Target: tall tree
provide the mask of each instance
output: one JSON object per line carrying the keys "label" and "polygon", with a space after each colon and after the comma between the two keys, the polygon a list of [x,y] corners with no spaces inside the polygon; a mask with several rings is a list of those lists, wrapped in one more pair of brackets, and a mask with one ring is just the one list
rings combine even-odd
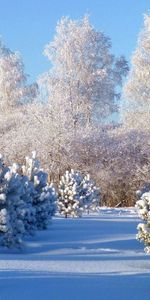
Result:
{"label": "tall tree", "polygon": [[29,85],[27,83],[27,77],[25,73],[24,72],[24,67],[20,54],[17,52],[13,52],[8,48],[0,41],[0,108],[6,110],[17,106],[24,103],[27,103],[35,98],[37,91],[37,84],[33,84]]}
{"label": "tall tree", "polygon": [[[24,67],[21,56],[18,52],[14,52],[7,48],[0,40],[0,146],[0,151],[10,158],[15,158],[19,152],[23,150],[20,147],[23,142],[24,146],[25,153],[29,152],[27,148],[31,140],[25,140],[25,136],[24,132],[27,132],[29,126],[31,125],[28,121],[29,118],[26,117],[27,114],[24,108],[29,106],[29,103],[33,103],[38,91],[38,87],[36,83],[30,84],[29,85],[27,81],[28,77],[24,71]],[[21,133],[18,132],[22,129]]]}
{"label": "tall tree", "polygon": [[86,15],[83,19],[74,21],[64,16],[57,25],[54,40],[45,47],[44,53],[50,61],[52,66],[49,72],[44,77],[48,93],[49,102],[52,110],[53,118],[55,118],[55,111],[61,111],[63,116],[67,115],[67,120],[70,119],[75,126],[78,123],[87,123],[94,117],[100,119],[108,116],[117,109],[116,101],[120,96],[116,89],[122,84],[122,80],[128,70],[127,62],[123,56],[117,59],[111,53],[111,43],[110,38],[103,33],[94,29],[95,28],[91,25],[87,16]]}
{"label": "tall tree", "polygon": [[149,123],[150,115],[150,96],[149,98],[150,92],[150,13],[144,15],[144,26],[141,32],[140,31],[137,47],[133,54],[131,62],[131,69],[126,83],[124,87],[124,96],[125,100],[123,108],[123,116],[125,117],[125,121],[126,125],[130,128],[137,128],[141,131],[142,130],[150,129],[150,121]]}
{"label": "tall tree", "polygon": [[144,27],[141,32],[139,36],[138,43],[137,47],[132,57],[131,64],[131,69],[129,73],[128,79],[124,89],[126,97],[132,102],[133,101],[139,105],[141,105],[150,104],[150,96],[149,98],[150,92],[150,14],[145,14],[144,17]]}

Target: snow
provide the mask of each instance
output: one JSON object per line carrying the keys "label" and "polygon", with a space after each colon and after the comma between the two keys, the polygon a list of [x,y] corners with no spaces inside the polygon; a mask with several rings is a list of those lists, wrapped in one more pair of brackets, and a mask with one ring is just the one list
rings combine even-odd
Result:
{"label": "snow", "polygon": [[126,209],[116,209],[102,208],[99,213],[95,213],[91,215],[85,215],[81,218],[77,219],[66,219],[57,215],[53,220],[48,230],[39,232],[33,237],[25,241],[24,249],[20,250],[11,250],[0,248],[0,300],[64,300],[105,300],[109,299],[114,300],[149,300],[150,264],[150,257],[144,253],[143,246],[135,238],[139,221],[136,210],[132,208]]}

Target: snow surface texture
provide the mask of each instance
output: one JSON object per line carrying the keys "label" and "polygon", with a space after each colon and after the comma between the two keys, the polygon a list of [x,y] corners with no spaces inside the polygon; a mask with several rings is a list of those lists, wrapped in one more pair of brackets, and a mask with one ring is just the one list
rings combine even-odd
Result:
{"label": "snow surface texture", "polygon": [[89,215],[85,215],[80,219],[67,219],[56,216],[53,220],[52,224],[47,231],[38,232],[36,236],[26,240],[23,251],[0,248],[0,300],[63,300],[109,300],[126,300],[130,299],[135,300],[150,300],[150,257],[144,253],[143,246],[135,238],[137,229],[136,228],[139,221],[135,209],[108,209],[102,208],[99,213]]}

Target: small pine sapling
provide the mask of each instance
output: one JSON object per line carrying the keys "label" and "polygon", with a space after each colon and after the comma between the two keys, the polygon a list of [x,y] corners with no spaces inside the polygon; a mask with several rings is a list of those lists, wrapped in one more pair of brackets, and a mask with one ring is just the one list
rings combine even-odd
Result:
{"label": "small pine sapling", "polygon": [[94,180],[91,179],[89,174],[87,174],[83,179],[81,184],[80,195],[80,199],[82,198],[83,205],[84,207],[84,212],[85,210],[88,214],[91,211],[97,211],[99,210],[100,202],[100,189],[96,187]]}
{"label": "small pine sapling", "polygon": [[82,215],[82,213],[83,209],[80,201],[79,192],[78,190],[81,182],[83,178],[82,177],[81,175],[73,170],[70,171],[72,172],[66,171],[65,173],[61,178],[58,190],[59,190],[58,193],[59,197],[58,198],[57,204],[59,212],[67,218],[69,216],[74,217],[78,217]]}
{"label": "small pine sapling", "polygon": [[33,206],[35,210],[36,226],[37,229],[46,229],[51,218],[55,213],[56,209],[56,203],[57,195],[55,189],[53,185],[48,183],[48,174],[41,169],[40,167],[40,163],[36,158],[36,152],[34,151],[31,158],[27,157],[26,156],[26,161],[25,165],[22,166],[22,171],[23,175],[26,175],[33,184],[34,188],[32,195],[33,199]]}
{"label": "small pine sapling", "polygon": [[2,161],[2,157],[0,160],[0,234],[1,238],[0,241],[1,245],[8,247],[19,247],[21,243],[23,235],[25,234],[25,230],[24,223],[21,216],[21,210],[24,205],[22,198],[23,191],[23,187],[21,177],[17,172],[16,166],[14,165],[8,168],[3,165]]}
{"label": "small pine sapling", "polygon": [[137,194],[141,198],[136,202],[136,206],[138,210],[139,217],[144,221],[143,223],[139,223],[137,227],[138,231],[137,238],[140,242],[142,242],[146,245],[145,249],[144,249],[146,253],[150,253],[150,190],[148,191],[144,191],[144,188],[142,193],[142,191],[138,191]]}
{"label": "small pine sapling", "polygon": [[59,212],[67,218],[69,216],[74,217],[78,217],[82,215],[83,211],[87,211],[94,210],[99,206],[99,189],[97,189],[95,185],[93,180],[91,180],[89,175],[84,176],[78,172],[71,170],[71,172],[67,171],[65,173],[61,178],[59,186],[59,190],[58,195],[59,193],[58,201],[57,203]]}

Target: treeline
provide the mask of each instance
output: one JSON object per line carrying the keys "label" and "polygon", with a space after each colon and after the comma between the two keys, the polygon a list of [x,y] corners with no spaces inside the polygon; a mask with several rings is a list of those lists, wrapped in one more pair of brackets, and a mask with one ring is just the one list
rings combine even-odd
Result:
{"label": "treeline", "polygon": [[[89,173],[101,190],[101,204],[112,206],[130,206],[135,204],[136,198],[136,190],[149,182],[149,166],[150,150],[149,145],[150,119],[149,98],[150,81],[149,77],[150,61],[150,15],[146,14],[144,18],[144,27],[139,37],[137,48],[134,52],[130,72],[124,56],[117,58],[111,53],[111,40],[103,33],[95,29],[90,23],[88,17],[78,20],[72,20],[68,18],[62,18],[56,28],[56,33],[53,40],[45,48],[44,52],[50,62],[50,68],[48,72],[40,76],[36,83],[28,84],[21,56],[7,48],[1,41],[0,45],[0,152],[5,154],[6,160],[11,164],[12,160],[22,165],[25,155],[35,149],[40,157],[43,166],[51,181],[58,184],[65,171],[73,169],[85,174]],[[123,98],[120,93],[124,79],[129,74],[123,88]]]}

